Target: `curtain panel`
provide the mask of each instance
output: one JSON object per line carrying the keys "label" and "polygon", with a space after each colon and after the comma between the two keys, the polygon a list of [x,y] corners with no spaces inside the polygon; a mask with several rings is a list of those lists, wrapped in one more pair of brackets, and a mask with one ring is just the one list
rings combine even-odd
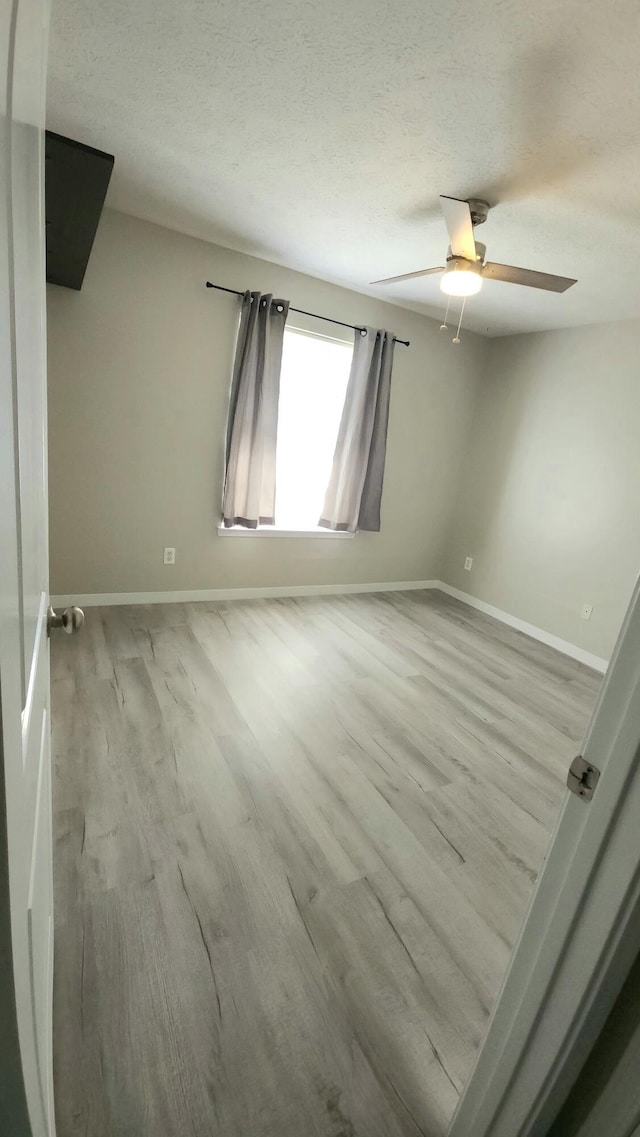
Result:
{"label": "curtain panel", "polygon": [[358,530],[380,531],[380,508],[383,484],[394,346],[394,335],[382,329],[366,328],[366,335],[356,329],[352,363],[329,483],[319,525],[328,529],[354,532]]}
{"label": "curtain panel", "polygon": [[247,290],[243,297],[232,383],[227,431],[225,482],[223,496],[223,522],[226,528],[237,525],[255,529],[260,524],[273,524],[275,520],[275,485],[278,408],[283,339],[290,302]]}

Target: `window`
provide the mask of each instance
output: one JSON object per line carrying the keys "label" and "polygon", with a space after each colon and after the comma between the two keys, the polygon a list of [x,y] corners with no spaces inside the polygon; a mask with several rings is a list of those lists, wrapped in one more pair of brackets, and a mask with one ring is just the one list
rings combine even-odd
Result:
{"label": "window", "polygon": [[286,328],[284,338],[279,404],[276,467],[276,529],[312,530],[317,529],[331,472],[333,457],[345,396],[353,352],[352,345],[325,337]]}

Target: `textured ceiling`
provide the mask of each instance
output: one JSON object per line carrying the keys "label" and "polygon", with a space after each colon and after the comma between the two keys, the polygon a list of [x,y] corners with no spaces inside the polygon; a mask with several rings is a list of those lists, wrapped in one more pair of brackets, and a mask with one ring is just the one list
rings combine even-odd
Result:
{"label": "textured ceiling", "polygon": [[579,278],[578,284],[562,296],[491,281],[467,304],[466,325],[489,336],[640,316],[638,265],[640,258],[640,5],[637,0],[473,0],[133,0],[53,0],[48,125],[55,130],[116,154],[108,203],[116,209],[440,316],[444,310],[437,277],[372,290],[368,280],[443,263],[447,242],[437,195],[486,197],[495,208],[478,234],[490,259]]}

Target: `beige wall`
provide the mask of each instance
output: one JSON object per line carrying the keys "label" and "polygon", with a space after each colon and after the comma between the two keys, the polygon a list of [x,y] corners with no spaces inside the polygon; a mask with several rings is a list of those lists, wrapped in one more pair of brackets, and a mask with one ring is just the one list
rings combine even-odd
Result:
{"label": "beige wall", "polygon": [[[107,210],[103,217],[81,293],[51,286],[48,295],[51,591],[58,594],[157,591],[322,583],[353,583],[427,579],[438,575],[486,341],[469,333],[457,349],[432,320],[396,306]],[[236,298],[204,289],[206,278],[239,290],[250,287],[286,296],[296,306],[353,322],[387,327],[412,345],[396,347],[381,534],[358,534],[354,539],[224,539],[217,536],[223,464],[223,439],[238,309]],[[177,547],[177,565],[165,568],[161,560],[164,546]]]}
{"label": "beige wall", "polygon": [[[524,335],[491,341],[443,566],[444,579],[454,586],[600,656],[609,657],[640,566],[640,320],[564,331]],[[580,609],[585,602],[594,605],[590,622],[580,620]],[[463,570],[465,554],[475,557],[471,573]]]}

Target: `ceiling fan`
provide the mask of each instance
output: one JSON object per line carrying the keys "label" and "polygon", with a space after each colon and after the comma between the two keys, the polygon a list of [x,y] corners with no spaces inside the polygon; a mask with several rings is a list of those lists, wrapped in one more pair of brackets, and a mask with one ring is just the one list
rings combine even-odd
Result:
{"label": "ceiling fan", "polygon": [[448,295],[466,298],[479,292],[482,286],[483,279],[492,279],[560,293],[565,291],[574,284],[576,280],[542,272],[491,262],[485,262],[486,246],[475,241],[474,228],[485,222],[490,207],[486,201],[475,199],[461,200],[440,194],[440,201],[450,242],[445,265],[421,270],[371,282],[373,284],[388,284],[444,272],[440,285],[441,291]]}

